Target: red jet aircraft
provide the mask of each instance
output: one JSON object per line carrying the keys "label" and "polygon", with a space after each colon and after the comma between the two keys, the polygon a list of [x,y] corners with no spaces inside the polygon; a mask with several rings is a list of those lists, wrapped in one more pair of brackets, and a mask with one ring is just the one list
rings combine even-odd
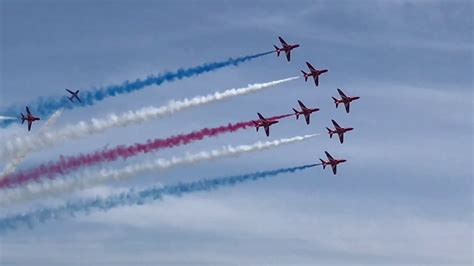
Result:
{"label": "red jet aircraft", "polygon": [[336,121],[332,120],[331,120],[335,128],[334,130],[331,129],[327,127],[326,128],[331,139],[333,134],[338,134],[341,145],[344,141],[344,133],[350,131],[354,129],[350,127],[348,128],[344,128],[338,125]]}
{"label": "red jet aircraft", "polygon": [[321,163],[323,167],[324,170],[327,165],[330,165],[332,169],[334,175],[336,175],[337,171],[337,165],[340,163],[346,162],[346,160],[344,159],[334,159],[326,150],[325,153],[327,157],[327,161],[324,161],[324,160],[320,158]]}
{"label": "red jet aircraft", "polygon": [[253,121],[256,128],[257,133],[259,128],[260,127],[264,127],[265,132],[267,137],[269,136],[269,127],[274,124],[278,123],[280,121],[274,120],[266,119],[259,113],[258,112],[259,120],[255,121]]}
{"label": "red jet aircraft", "polygon": [[301,111],[299,111],[293,108],[293,110],[296,116],[296,119],[298,119],[300,114],[305,116],[306,124],[309,125],[310,123],[310,117],[311,113],[316,112],[320,110],[319,108],[313,108],[315,109],[307,108],[299,99],[298,102],[301,109]]}
{"label": "red jet aircraft", "polygon": [[276,52],[278,57],[282,51],[286,53],[286,57],[288,62],[290,61],[291,57],[291,50],[300,46],[299,44],[291,45],[287,44],[283,39],[282,37],[278,37],[281,43],[282,47],[283,48],[280,48],[275,45],[274,46]]}
{"label": "red jet aircraft", "polygon": [[346,113],[349,113],[350,111],[350,103],[355,100],[359,99],[361,97],[356,96],[352,97],[350,96],[346,96],[342,90],[338,89],[337,90],[338,92],[341,97],[341,99],[337,99],[334,97],[331,98],[334,100],[337,109],[339,103],[343,103],[345,106]]}
{"label": "red jet aircraft", "polygon": [[308,77],[312,76],[314,80],[316,86],[320,85],[319,84],[319,76],[324,73],[328,72],[328,70],[326,69],[316,69],[308,62],[306,62],[310,72],[308,73],[307,73],[302,70],[301,71],[303,74],[306,82],[308,78]]}
{"label": "red jet aircraft", "polygon": [[67,97],[72,103],[74,98],[75,98],[80,102],[81,102],[80,98],[78,96],[79,90],[77,90],[74,92],[68,89],[65,90],[67,91],[72,95],[69,97]]}
{"label": "red jet aircraft", "polygon": [[30,111],[28,107],[26,105],[26,109],[27,115],[25,116],[22,112],[21,114],[22,124],[26,121],[28,121],[28,131],[30,131],[31,130],[32,122],[37,121],[35,120],[40,120],[40,118],[33,116]]}

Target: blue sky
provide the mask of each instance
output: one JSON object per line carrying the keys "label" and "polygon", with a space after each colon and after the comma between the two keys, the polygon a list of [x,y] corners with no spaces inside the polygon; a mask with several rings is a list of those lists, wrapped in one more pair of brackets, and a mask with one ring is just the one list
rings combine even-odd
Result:
{"label": "blue sky", "polygon": [[[198,193],[138,207],[128,207],[45,224],[32,230],[22,229],[0,237],[0,261],[2,265],[153,265],[158,264],[185,265],[309,265],[322,264],[345,265],[389,264],[400,265],[470,265],[472,261],[472,184],[473,40],[472,1],[267,1],[259,3],[228,1],[101,1],[5,1],[1,2],[0,105],[21,104],[42,95],[61,95],[66,88],[88,89],[175,69],[270,50],[280,34],[289,41],[301,44],[294,52],[291,64],[273,54],[235,67],[109,99],[94,106],[64,112],[56,126],[150,105],[157,106],[176,99],[298,75],[306,62],[329,69],[317,87],[300,79],[274,89],[205,106],[141,125],[117,129],[32,154],[22,164],[23,168],[66,154],[91,151],[106,145],[133,143],[229,122],[253,119],[259,111],[268,115],[286,113],[301,99],[308,105],[322,108],[312,119],[311,127],[293,118],[282,121],[272,129],[271,139],[319,132],[323,135],[309,141],[240,157],[193,165],[136,178],[131,181],[111,183],[70,196],[88,197],[121,191],[131,186],[144,187],[158,183],[168,184],[205,177],[215,177],[310,163],[322,156],[324,149],[349,160],[339,168],[337,177],[319,168],[207,193]],[[219,147],[225,144],[246,144],[267,138],[248,130],[136,158],[132,162]],[[362,98],[353,104],[350,115],[334,107],[331,98],[339,87]],[[324,127],[330,126],[330,118],[356,129],[347,134],[343,146],[326,135]],[[14,126],[0,131],[1,138],[26,134],[24,127]],[[4,211],[9,213],[26,206],[15,206]]]}

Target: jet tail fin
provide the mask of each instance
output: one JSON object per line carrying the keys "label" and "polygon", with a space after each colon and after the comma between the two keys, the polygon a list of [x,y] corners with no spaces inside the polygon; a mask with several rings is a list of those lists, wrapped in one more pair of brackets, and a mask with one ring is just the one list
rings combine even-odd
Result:
{"label": "jet tail fin", "polygon": [[296,109],[292,108],[295,114],[297,121],[298,119],[300,114],[299,113]]}
{"label": "jet tail fin", "polygon": [[331,139],[333,134],[334,133],[330,128],[326,127],[327,130],[330,137]]}
{"label": "jet tail fin", "polygon": [[308,77],[308,73],[307,73],[302,70],[300,70],[303,74],[305,81],[307,81]]}
{"label": "jet tail fin", "polygon": [[23,125],[26,119],[24,115],[23,114],[22,112],[21,115],[22,123]]}
{"label": "jet tail fin", "polygon": [[280,48],[275,45],[273,45],[277,54],[278,57],[280,54],[280,50],[281,52]]}
{"label": "jet tail fin", "polygon": [[337,109],[338,107],[338,100],[334,97],[331,98],[335,101],[334,102]]}
{"label": "jet tail fin", "polygon": [[253,122],[255,127],[256,127],[256,131],[258,132],[259,128],[258,123],[255,121],[251,121]]}
{"label": "jet tail fin", "polygon": [[319,160],[321,161],[321,165],[323,166],[323,169],[325,169],[326,165],[324,161],[323,159],[322,161],[321,157]]}

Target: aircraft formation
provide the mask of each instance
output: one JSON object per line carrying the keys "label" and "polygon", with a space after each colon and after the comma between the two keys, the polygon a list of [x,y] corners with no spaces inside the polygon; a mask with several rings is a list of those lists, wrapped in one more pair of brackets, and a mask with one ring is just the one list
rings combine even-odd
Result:
{"label": "aircraft formation", "polygon": [[[310,62],[305,62],[309,70],[308,72],[301,70],[306,83],[309,77],[313,78],[316,87],[319,87],[319,77],[323,74],[328,72],[328,69],[321,69],[315,68]],[[355,96],[347,96],[342,90],[338,88],[337,91],[340,97],[340,99],[333,97],[332,98],[337,109],[339,104],[344,104],[346,113],[350,113],[350,106],[351,102],[359,99],[361,97]],[[279,57],[280,52],[285,52],[287,61],[291,62],[291,51],[301,46],[298,44],[289,44],[281,37],[278,38],[283,48],[274,45],[275,51]],[[310,125],[310,117],[313,112],[318,112],[320,108],[307,108],[300,99],[297,101],[302,111],[299,111],[293,108],[294,113],[297,120],[301,114],[305,117],[306,124]],[[352,127],[343,128],[334,120],[331,121],[335,129],[326,128],[328,131],[329,137],[332,138],[333,134],[337,134],[341,145],[344,141],[344,134],[349,131],[353,131]],[[336,159],[325,150],[325,154],[328,160],[319,159],[324,170],[326,166],[330,165],[335,176],[337,172],[337,165],[347,161],[344,159]],[[260,119],[256,122],[257,132],[258,130],[257,124],[258,125],[264,126],[266,134],[269,137],[269,127],[274,124],[273,122],[263,118],[260,114],[258,114]]]}
{"label": "aircraft formation", "polygon": [[[144,172],[162,170],[186,163],[193,163],[265,149],[308,139],[320,134],[311,134],[263,142],[259,141],[251,145],[226,146],[222,149],[216,149],[193,154],[189,153],[182,157],[175,157],[171,160],[163,159],[133,164],[118,169],[112,168],[96,173],[85,171],[76,174],[75,178],[68,178],[71,172],[79,169],[117,160],[130,158],[137,155],[174,147],[246,128],[255,128],[258,133],[261,127],[266,137],[270,137],[270,128],[278,127],[279,119],[295,116],[297,121],[301,117],[304,122],[295,122],[310,125],[312,115],[320,114],[320,108],[305,105],[301,99],[296,101],[297,105],[291,108],[291,112],[276,116],[264,116],[261,112],[257,112],[257,119],[226,124],[211,128],[207,127],[187,133],[183,133],[163,138],[150,139],[145,142],[128,145],[119,145],[111,148],[107,145],[98,150],[85,154],[62,156],[56,161],[51,161],[26,169],[15,172],[15,168],[28,153],[50,147],[60,142],[100,133],[109,128],[120,127],[142,123],[149,120],[173,114],[177,111],[252,92],[300,78],[296,76],[263,83],[250,84],[246,87],[229,90],[182,100],[172,101],[160,107],[150,106],[118,115],[112,114],[106,118],[92,118],[88,121],[82,121],[59,129],[46,131],[61,114],[63,110],[84,107],[100,102],[103,98],[132,92],[150,85],[158,85],[165,81],[172,81],[208,72],[222,67],[236,65],[254,58],[275,53],[278,57],[284,52],[287,62],[291,62],[291,54],[300,44],[288,44],[282,37],[278,37],[282,47],[274,46],[275,50],[192,67],[150,76],[146,80],[126,81],[119,85],[108,86],[88,91],[81,91],[77,89],[67,89],[58,97],[41,98],[27,104],[15,105],[2,111],[2,117],[15,117],[19,112],[22,125],[26,120],[28,132],[32,131],[32,124],[41,119],[40,116],[49,116],[37,135],[15,137],[0,146],[0,158],[12,158],[11,162],[0,175],[0,192],[7,191],[0,200],[0,205],[9,202],[21,202],[45,196],[73,191],[95,186],[118,176],[122,179],[133,177]],[[213,190],[218,183],[224,186],[264,177],[320,166],[325,170],[328,165],[332,170],[333,175],[337,175],[338,165],[348,160],[333,156],[327,151],[323,151],[326,158],[306,165],[260,172],[206,181]],[[317,89],[324,83],[324,75],[330,71],[323,67],[314,67],[311,63],[306,61],[307,70],[300,70],[306,83],[311,77]],[[327,101],[334,101],[336,109],[343,104],[346,114],[350,114],[350,105],[360,97],[350,96],[338,87],[337,92],[338,96],[328,97]],[[331,142],[334,135],[342,145],[345,134],[355,129],[340,125],[336,120],[331,119],[332,126],[325,127]],[[192,183],[185,186],[181,184],[166,191],[179,195],[183,192],[202,191],[204,182],[199,182],[197,186]],[[72,214],[81,210],[88,210],[92,207],[81,200],[79,204],[47,210],[52,213],[62,213],[65,208]],[[6,228],[15,228],[17,224],[26,221],[22,217],[19,221],[14,215],[13,218],[0,218],[0,232]],[[118,199],[125,204],[130,204],[129,200],[153,194],[146,192],[134,197],[110,197],[114,200]],[[42,220],[34,218],[41,214],[33,212],[28,214],[32,221]],[[12,123],[2,119],[0,126]],[[39,183],[38,187],[25,184]],[[22,113],[25,105],[26,114]],[[78,181],[84,178],[87,182]]]}
{"label": "aircraft formation", "polygon": [[[258,133],[260,127],[264,128],[265,136],[270,137],[270,127],[273,125],[278,123],[278,119],[265,118],[261,113],[257,113],[259,119],[252,121]],[[328,72],[328,69],[321,69],[315,68],[311,63],[307,62],[308,72],[301,70],[306,83],[309,77],[313,78],[315,86],[319,87],[319,77],[323,74]],[[339,88],[336,90],[341,98],[332,97],[336,108],[338,108],[339,104],[344,104],[346,113],[350,113],[350,103],[361,98],[357,96],[348,96]],[[278,37],[281,44],[281,48],[274,44],[275,51],[278,58],[281,53],[285,53],[287,61],[291,62],[291,53],[293,49],[300,47],[300,44],[288,44],[282,37]],[[302,110],[292,109],[297,120],[298,120],[300,116],[304,116],[306,124],[309,125],[311,114],[321,110],[318,108],[307,108],[302,101],[298,99],[298,106]],[[353,131],[353,127],[342,127],[334,120],[331,121],[335,129],[326,128],[331,139],[334,134],[338,135],[340,143],[344,143],[344,134],[349,131]],[[326,150],[325,153],[327,160],[320,159],[323,169],[328,165],[332,167],[333,174],[337,174],[337,165],[347,161],[344,159],[334,159]],[[22,125],[26,120],[28,123],[28,131],[30,131],[34,121],[40,120],[40,118],[33,116],[27,105],[26,107],[26,116],[21,112]],[[79,90],[71,91],[73,90],[65,89],[70,94],[66,97],[70,102],[82,104],[82,102],[79,96]]]}

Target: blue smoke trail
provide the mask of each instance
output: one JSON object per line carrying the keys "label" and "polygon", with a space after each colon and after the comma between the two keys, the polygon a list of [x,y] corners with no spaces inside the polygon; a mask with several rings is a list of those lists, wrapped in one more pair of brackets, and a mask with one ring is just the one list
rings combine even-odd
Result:
{"label": "blue smoke trail", "polygon": [[[174,72],[167,72],[156,75],[149,76],[143,80],[139,79],[132,81],[126,81],[119,85],[113,85],[88,91],[80,92],[79,96],[81,99],[82,103],[73,103],[68,99],[66,95],[58,97],[47,97],[49,98],[40,97],[29,103],[20,105],[16,104],[5,108],[0,109],[0,115],[18,117],[20,112],[24,111],[25,106],[29,106],[32,113],[41,117],[48,116],[59,109],[63,108],[68,109],[72,109],[78,107],[83,107],[92,105],[105,99],[106,98],[136,91],[152,85],[160,85],[166,81],[170,82],[181,79],[198,75],[220,69],[232,65],[237,66],[241,63],[275,52],[273,51],[235,58],[230,58],[225,61],[209,63],[185,69],[181,68]],[[15,122],[11,120],[0,120],[0,127],[6,127]]]}
{"label": "blue smoke trail", "polygon": [[142,205],[147,201],[162,200],[164,195],[182,196],[180,195],[202,191],[209,191],[224,187],[234,186],[241,183],[262,179],[285,173],[291,173],[313,167],[320,164],[308,164],[308,165],[264,171],[241,175],[219,178],[207,179],[186,183],[179,183],[176,185],[171,185],[158,188],[152,188],[138,192],[131,189],[127,192],[109,196],[104,198],[99,198],[75,201],[69,201],[64,205],[52,208],[43,208],[23,214],[20,214],[0,219],[0,233],[16,229],[21,225],[25,225],[31,228],[38,223],[43,223],[49,220],[54,220],[64,218],[78,214],[87,214],[95,210],[102,211],[106,211],[119,206]]}

